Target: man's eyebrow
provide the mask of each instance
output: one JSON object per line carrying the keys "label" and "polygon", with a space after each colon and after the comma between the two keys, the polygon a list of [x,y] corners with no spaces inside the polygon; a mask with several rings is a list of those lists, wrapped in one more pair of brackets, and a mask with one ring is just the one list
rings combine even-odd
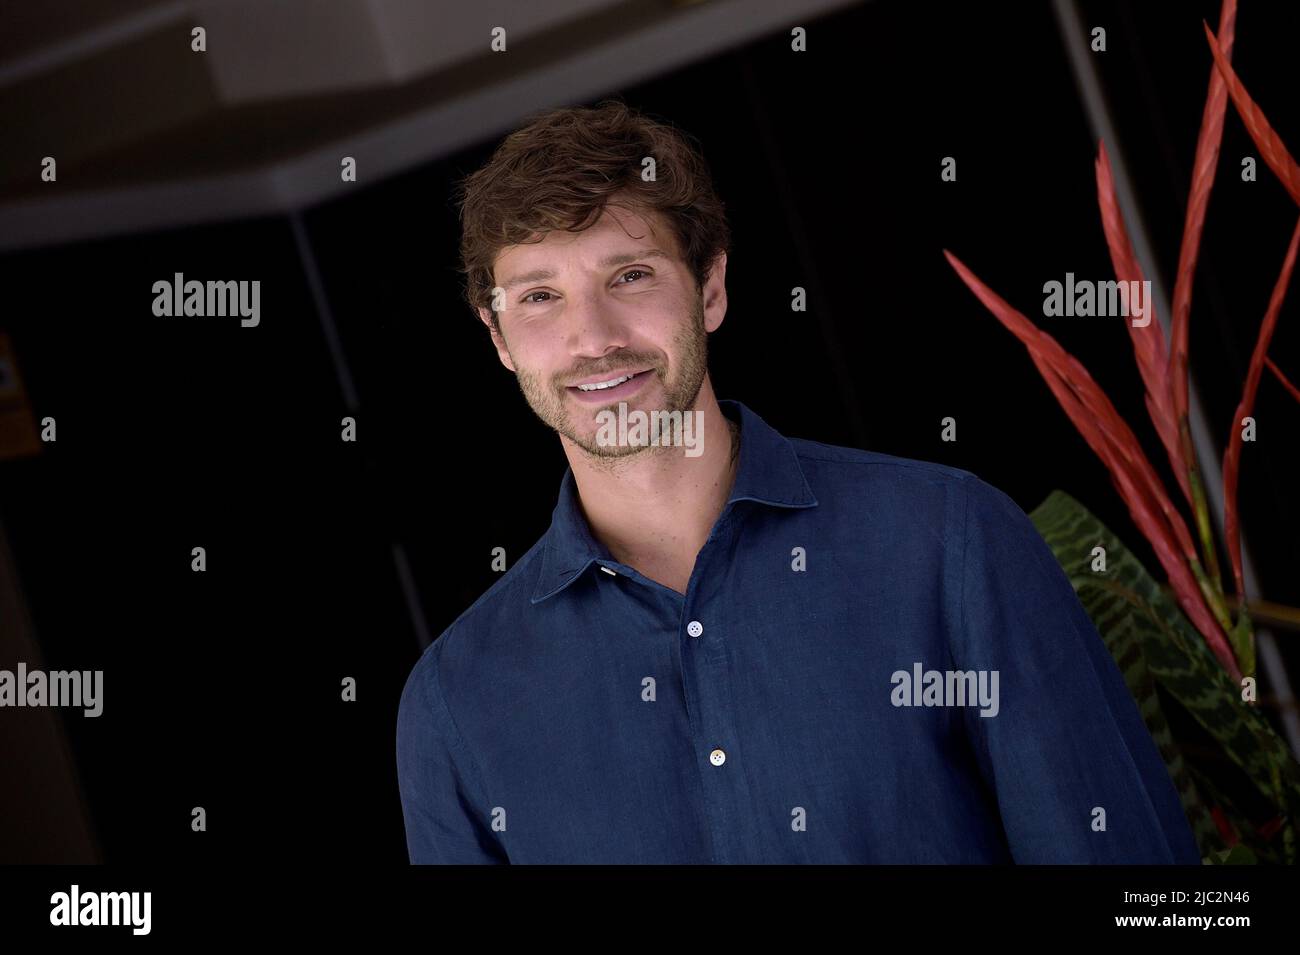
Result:
{"label": "man's eyebrow", "polygon": [[[617,253],[607,256],[596,263],[598,268],[606,269],[652,258],[659,258],[671,261],[672,257],[662,250],[650,248],[633,252]],[[520,285],[544,281],[554,278],[556,274],[553,270],[543,268],[516,275],[501,286],[505,291]]]}

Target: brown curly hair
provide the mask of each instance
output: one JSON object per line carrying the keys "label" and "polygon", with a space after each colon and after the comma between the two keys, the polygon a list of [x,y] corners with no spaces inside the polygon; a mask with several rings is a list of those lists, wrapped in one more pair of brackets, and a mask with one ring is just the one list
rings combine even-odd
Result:
{"label": "brown curly hair", "polygon": [[[607,204],[626,205],[637,211],[654,210],[666,219],[699,292],[716,258],[730,248],[730,231],[722,203],[715,193],[710,172],[693,136],[632,109],[619,100],[606,99],[593,108],[575,107],[547,111],[505,138],[486,165],[463,180],[456,189],[462,227],[461,256],[465,298],[472,309],[491,308],[494,259],[505,246],[541,240],[547,232],[559,229],[577,233],[593,225]],[[642,180],[642,159],[654,157],[656,181]],[[499,329],[499,317],[492,312],[492,325]]]}

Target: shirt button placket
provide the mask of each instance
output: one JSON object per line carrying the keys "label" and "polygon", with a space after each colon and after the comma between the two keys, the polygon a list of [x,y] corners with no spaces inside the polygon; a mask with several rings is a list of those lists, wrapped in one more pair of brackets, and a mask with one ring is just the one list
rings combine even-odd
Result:
{"label": "shirt button placket", "polygon": [[690,642],[696,646],[690,657],[695,663],[696,685],[698,689],[701,719],[699,725],[701,737],[698,742],[706,747],[708,766],[704,772],[713,779],[706,782],[707,811],[713,828],[716,862],[736,862],[738,857],[734,843],[735,836],[737,799],[735,791],[736,779],[734,774],[720,771],[728,756],[720,745],[719,731],[725,732],[729,721],[723,709],[724,692],[720,683],[727,675],[718,669],[719,661],[709,659],[712,655],[700,639],[705,631],[701,620],[691,618],[684,628]]}

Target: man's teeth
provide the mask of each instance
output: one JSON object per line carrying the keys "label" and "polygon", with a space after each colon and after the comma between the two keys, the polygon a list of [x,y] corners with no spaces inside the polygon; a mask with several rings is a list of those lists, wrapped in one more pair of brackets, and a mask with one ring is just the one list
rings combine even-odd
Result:
{"label": "man's teeth", "polygon": [[615,387],[631,379],[635,375],[625,375],[618,378],[612,379],[608,381],[590,384],[581,384],[577,386],[580,390],[585,391],[603,390],[608,388]]}

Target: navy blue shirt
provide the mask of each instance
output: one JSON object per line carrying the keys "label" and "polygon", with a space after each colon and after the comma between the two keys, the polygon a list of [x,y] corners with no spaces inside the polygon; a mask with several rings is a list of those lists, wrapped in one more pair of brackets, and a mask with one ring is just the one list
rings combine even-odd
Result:
{"label": "navy blue shirt", "polygon": [[696,559],[685,596],[617,561],[590,531],[567,469],[549,531],[422,653],[402,692],[397,729],[397,764],[409,857],[417,863],[1199,863],[1199,853],[1166,769],[1114,662],[1052,554],[1023,511],[1006,495],[963,469],[782,436],[743,404],[722,400],[722,413],[742,426],[734,489]]}

